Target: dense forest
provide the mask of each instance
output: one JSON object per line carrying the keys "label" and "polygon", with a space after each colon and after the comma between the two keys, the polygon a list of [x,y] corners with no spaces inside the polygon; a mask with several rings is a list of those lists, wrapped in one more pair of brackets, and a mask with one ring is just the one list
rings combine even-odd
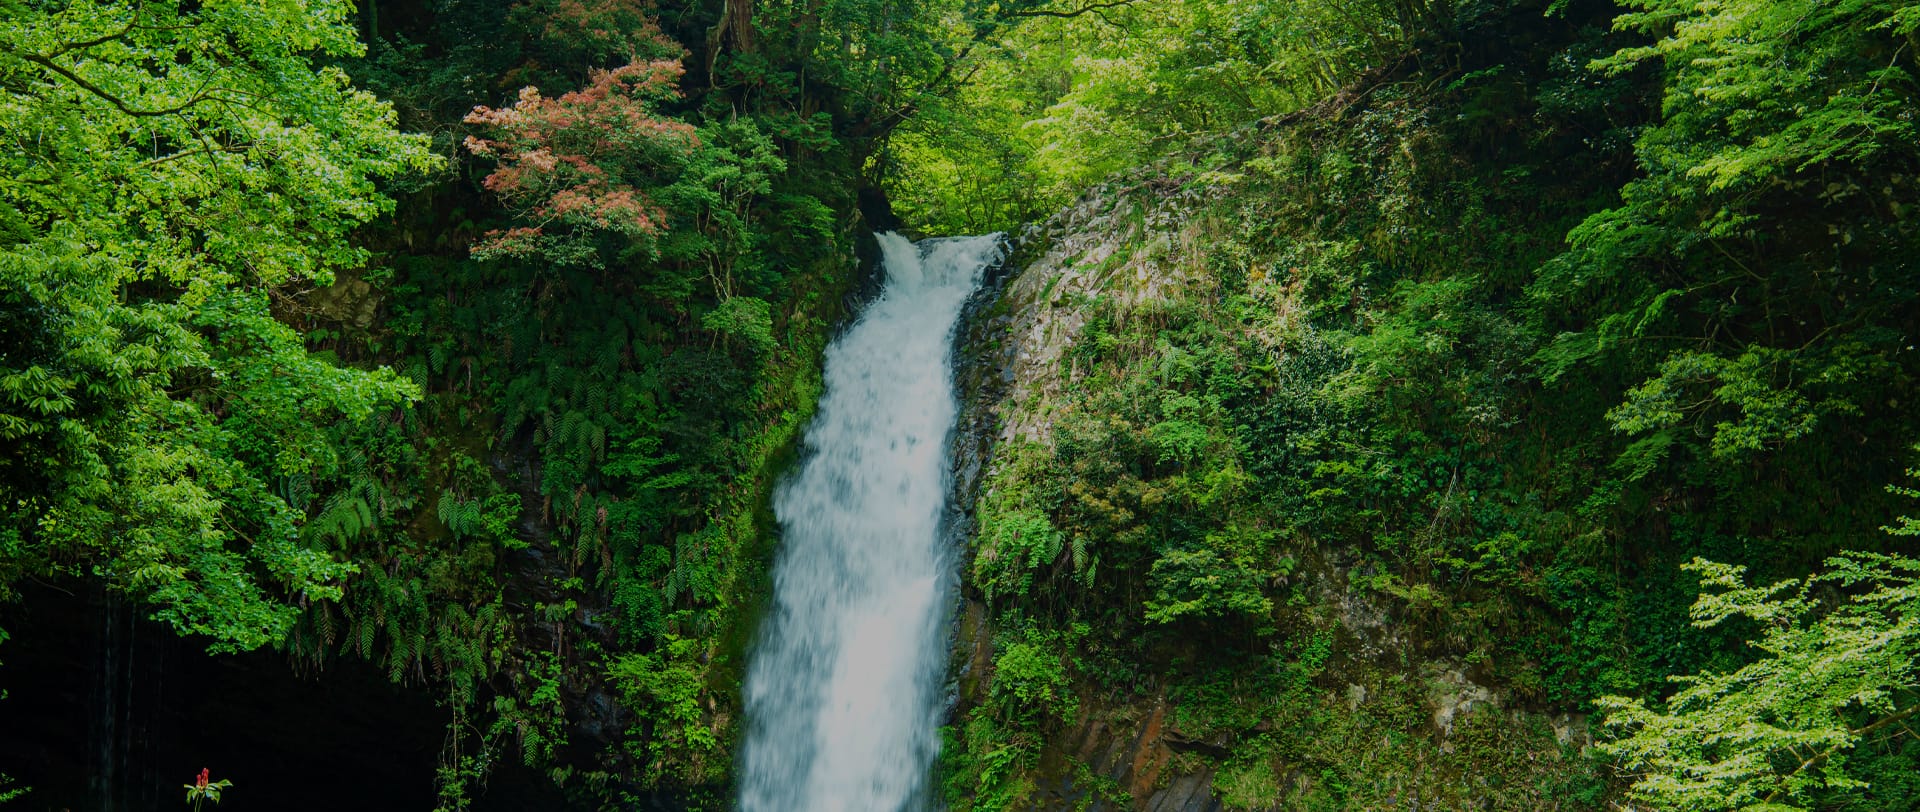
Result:
{"label": "dense forest", "polygon": [[[1012,251],[959,337],[964,436],[983,472],[955,483],[971,531],[939,783],[950,808],[1900,810],[1920,804],[1920,256],[1920,4],[1909,0],[925,0],[0,0],[0,771],[0,800],[24,808],[172,808],[182,782],[230,807],[324,799],[393,808],[727,808],[732,797],[744,667],[780,533],[768,502],[819,399],[824,347],[874,292],[875,231],[1009,235]],[[312,738],[300,773],[203,760],[204,739],[264,751]],[[272,697],[254,711],[188,709],[197,683]]]}

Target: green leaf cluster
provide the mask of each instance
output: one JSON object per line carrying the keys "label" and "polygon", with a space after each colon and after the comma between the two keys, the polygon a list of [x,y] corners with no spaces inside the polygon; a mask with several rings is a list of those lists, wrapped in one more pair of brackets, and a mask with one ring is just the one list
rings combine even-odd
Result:
{"label": "green leaf cluster", "polygon": [[[1707,589],[1691,609],[1695,625],[1708,628],[1739,617],[1753,620],[1761,631],[1754,643],[1760,658],[1735,670],[1673,677],[1683,687],[1657,708],[1638,698],[1611,696],[1597,702],[1620,737],[1604,746],[1633,780],[1632,793],[1657,809],[1798,810],[1824,807],[1851,795],[1852,806],[1890,808],[1912,800],[1898,781],[1878,782],[1871,756],[1856,766],[1853,755],[1869,735],[1898,738],[1904,720],[1919,712],[1920,664],[1920,562],[1905,556],[1855,552],[1829,559],[1828,569],[1805,579],[1790,579],[1764,586],[1749,585],[1744,567],[1697,559],[1685,568],[1698,574]],[[1823,612],[1820,593],[1843,589],[1844,602]]]}
{"label": "green leaf cluster", "polygon": [[0,433],[10,450],[0,462],[0,518],[18,539],[0,560],[0,593],[18,579],[64,573],[94,577],[151,605],[157,616],[223,650],[254,648],[283,638],[303,603],[336,599],[354,563],[302,543],[302,513],[280,489],[289,478],[332,476],[342,465],[329,430],[413,399],[418,390],[388,370],[344,367],[313,355],[279,316],[312,290],[367,259],[348,233],[392,207],[376,183],[436,165],[423,139],[396,132],[393,113],[321,60],[360,53],[344,2],[178,4],[132,1],[32,4],[9,10],[0,52],[0,208]]}

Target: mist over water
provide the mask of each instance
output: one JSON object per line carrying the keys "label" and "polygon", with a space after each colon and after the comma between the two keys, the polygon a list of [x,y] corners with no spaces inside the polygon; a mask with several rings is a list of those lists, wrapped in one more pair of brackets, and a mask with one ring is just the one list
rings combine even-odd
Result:
{"label": "mist over water", "polygon": [[958,413],[949,361],[957,317],[985,270],[1004,250],[998,236],[926,240],[917,244],[891,233],[879,235],[887,275],[883,290],[848,331],[827,349],[823,399],[806,436],[806,460],[774,497],[784,539],[774,567],[774,604],[751,653],[745,686],[746,736],[741,755],[739,808],[745,812],[889,811],[935,807],[928,778],[939,747],[938,727],[946,656],[944,632],[957,575],[957,553],[941,535],[940,521],[949,487],[948,437]]}

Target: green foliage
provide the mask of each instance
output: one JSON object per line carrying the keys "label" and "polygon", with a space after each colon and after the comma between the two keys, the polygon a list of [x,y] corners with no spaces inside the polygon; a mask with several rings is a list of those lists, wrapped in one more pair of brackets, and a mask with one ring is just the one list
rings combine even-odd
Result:
{"label": "green foliage", "polygon": [[1170,550],[1152,564],[1150,578],[1155,588],[1155,596],[1144,603],[1147,621],[1164,624],[1190,617],[1199,618],[1230,616],[1240,613],[1264,618],[1273,608],[1272,601],[1261,591],[1268,578],[1261,573],[1249,569],[1243,561],[1223,560],[1214,550],[1202,549],[1193,551]]}
{"label": "green foliage", "polygon": [[1610,310],[1587,331],[1562,335],[1553,351],[1573,358],[1662,353],[1657,373],[1636,387],[1610,417],[1621,431],[1646,433],[1684,425],[1709,438],[1707,454],[1730,458],[1777,451],[1817,432],[1850,422],[1907,372],[1892,336],[1876,328],[1913,301],[1912,284],[1890,258],[1912,249],[1917,236],[1901,199],[1910,196],[1916,135],[1908,113],[1920,92],[1910,10],[1897,3],[1732,3],[1712,8],[1646,1],[1615,23],[1659,38],[1594,61],[1595,69],[1617,74],[1655,63],[1663,68],[1663,118],[1642,134],[1635,149],[1644,175],[1621,188],[1621,205],[1594,215],[1570,234],[1577,249],[1537,282],[1536,295],[1599,294]]}
{"label": "green foliage", "polygon": [[943,727],[940,765],[945,799],[950,806],[963,812],[974,810],[1003,810],[1015,808],[1034,791],[1033,783],[1024,773],[1033,767],[1039,756],[1039,740],[1031,734],[1021,735],[1003,730],[991,715],[979,714],[969,718],[963,729],[958,732],[952,727]]}
{"label": "green foliage", "polygon": [[0,804],[18,800],[31,792],[31,787],[19,785],[11,777],[0,773]]}
{"label": "green foliage", "polygon": [[[441,807],[465,809],[502,757],[600,776],[568,786],[599,801],[650,786],[722,785],[728,765],[734,655],[763,559],[765,493],[817,395],[817,363],[838,302],[856,274],[854,194],[872,147],[900,112],[944,79],[940,47],[957,30],[945,9],[834,3],[762,11],[768,29],[780,15],[812,15],[794,34],[755,39],[751,20],[724,24],[683,87],[679,61],[713,23],[703,7],[625,1],[497,3],[452,0],[428,15],[390,15],[387,5],[302,1],[185,5],[144,1],[0,5],[10,23],[0,40],[0,598],[20,579],[63,575],[105,580],[222,649],[282,643],[311,665],[342,654],[376,661],[395,680],[429,682],[453,717],[443,758]],[[662,725],[636,725],[624,749],[568,751],[567,706],[584,684],[633,681],[628,700]],[[353,88],[347,74],[388,98],[429,139],[395,132],[396,112]],[[502,100],[501,91],[533,84],[554,89]]]}
{"label": "green foliage", "polygon": [[1078,699],[1071,691],[1069,676],[1059,650],[1070,645],[1072,639],[1086,634],[1083,628],[1073,635],[1045,634],[1029,630],[1021,637],[1006,643],[995,656],[992,692],[1001,718],[1014,725],[1031,728],[1050,720],[1070,722],[1078,709]]}
{"label": "green foliage", "polygon": [[514,535],[513,526],[519,519],[521,511],[520,498],[515,494],[499,493],[483,499],[462,500],[452,490],[443,492],[437,507],[437,517],[456,538],[481,537],[497,541],[506,549],[525,549],[528,544]]}
{"label": "green foliage", "polygon": [[[1765,692],[1829,636],[1894,653],[1895,606],[1912,573],[1857,547],[1891,500],[1857,485],[1891,479],[1886,449],[1911,441],[1916,309],[1916,13],[1895,0],[1688,3],[1636,0],[1607,34],[1607,6],[1440,2],[997,2],[447,2],[397,31],[363,3],[364,57],[342,2],[0,3],[0,430],[0,598],[24,578],[98,578],[220,649],[282,642],[311,662],[347,653],[436,688],[455,721],[442,762],[443,808],[461,808],[506,753],[560,772],[597,758],[579,793],[724,784],[742,615],[762,581],[765,491],[817,393],[817,356],[852,271],[855,186],[883,181],[912,225],[935,231],[1006,229],[1051,212],[1098,182],[1109,256],[1093,290],[1042,299],[1087,317],[1047,408],[1050,442],[1001,449],[978,502],[981,536],[969,573],[1003,631],[988,702],[949,731],[942,778],[955,808],[1004,808],[1031,799],[1049,727],[1165,687],[1180,734],[1218,749],[1222,792],[1249,805],[1333,808],[1466,797],[1409,793],[1392,774],[1490,775],[1475,803],[1597,802],[1588,767],[1520,764],[1538,733],[1469,720],[1444,753],[1428,740],[1419,681],[1363,668],[1315,609],[1321,595],[1353,589],[1426,654],[1480,664],[1519,701],[1576,709],[1605,694],[1638,695],[1646,731],[1673,714],[1737,706],[1821,752],[1806,769],[1752,737],[1789,801],[1874,809],[1907,799],[1914,746],[1858,734],[1912,704],[1911,687],[1873,692],[1843,671],[1802,670],[1834,692]],[[568,702],[608,680],[641,719],[617,753],[567,755]],[[1831,558],[1839,568],[1770,594],[1728,569],[1704,599],[1680,562],[1742,559],[1768,584]],[[397,134],[393,110],[348,85],[346,72],[384,95],[458,170],[433,175],[427,139]],[[1649,701],[1664,674],[1704,674],[1665,708]],[[1319,675],[1346,668],[1370,698],[1348,706]],[[1688,624],[1687,605],[1716,607],[1727,622]],[[1738,645],[1764,609],[1763,652]]]}
{"label": "green foliage", "polygon": [[626,654],[612,661],[609,674],[628,704],[650,728],[645,745],[653,756],[651,769],[660,777],[676,775],[683,780],[714,780],[725,765],[721,743],[711,720],[700,702],[706,690],[701,666],[695,659],[701,646],[700,641],[669,636],[659,651],[652,654]]}
{"label": "green foliage", "polygon": [[[1035,508],[1018,506],[1001,495],[990,495],[982,500],[979,511],[978,546],[972,561],[972,582],[981,589],[990,602],[999,596],[1020,597],[1027,595],[1034,585],[1036,572],[1045,573],[1061,557],[1065,539],[1046,514]],[[1021,452],[1008,450],[1015,456]]]}
{"label": "green foliage", "polygon": [[556,751],[566,745],[567,712],[561,693],[562,665],[556,652],[536,652],[523,668],[512,675],[518,684],[516,692],[497,694],[491,703],[495,715],[489,732],[496,741],[512,740],[518,747],[524,765],[535,767],[551,763]]}
{"label": "green foliage", "polygon": [[224,790],[231,788],[233,784],[230,780],[222,779],[215,781],[209,781],[208,770],[203,769],[199,775],[196,784],[183,785],[186,791],[186,798],[197,812],[201,809],[204,802],[210,800],[216,804],[220,802]]}
{"label": "green foliage", "polygon": [[[1744,618],[1759,627],[1757,659],[1735,670],[1673,677],[1683,687],[1659,707],[1637,698],[1609,696],[1597,702],[1619,737],[1604,746],[1633,780],[1632,793],[1658,809],[1791,809],[1828,808],[1838,800],[1890,809],[1916,800],[1899,782],[1876,782],[1876,755],[1899,753],[1912,734],[1904,721],[1920,710],[1920,562],[1903,555],[1851,552],[1829,559],[1824,572],[1762,586],[1749,585],[1745,567],[1695,559],[1683,568],[1698,575],[1705,590],[1692,607],[1693,624],[1705,628]],[[1898,531],[1913,525],[1904,517]]]}
{"label": "green foliage", "polygon": [[1414,35],[1395,10],[1424,4],[1379,2],[1335,3],[1225,2],[1218,0],[1163,0],[1159,2],[1057,5],[1049,14],[1002,3],[1005,27],[970,56],[969,80],[948,97],[927,105],[890,143],[889,189],[909,222],[937,233],[978,233],[1008,229],[1049,214],[1109,175],[1162,157],[1197,135],[1227,132],[1262,118],[1299,110],[1338,88],[1365,67],[1388,59]]}
{"label": "green foliage", "polygon": [[300,542],[302,512],[276,491],[281,480],[333,475],[340,464],[328,430],[414,398],[417,390],[389,371],[345,368],[309,354],[297,333],[275,318],[273,301],[298,296],[368,257],[346,239],[350,231],[392,207],[374,183],[436,164],[421,139],[395,132],[392,112],[315,58],[359,53],[343,2],[187,6],[142,1],[38,5],[13,10],[0,44],[0,137],[13,146],[0,155],[0,294],[5,310],[0,367],[0,432],[11,449],[0,464],[0,520],[19,535],[0,570],[9,578],[65,572],[92,575],[151,604],[157,616],[225,651],[278,641],[294,623],[298,603],[336,599],[355,565]]}
{"label": "green foliage", "polygon": [[[1654,203],[1652,194],[1689,195],[1762,187],[1783,181],[1812,166],[1825,163],[1868,163],[1887,149],[1912,143],[1916,135],[1911,117],[1904,114],[1913,101],[1915,54],[1905,53],[1920,22],[1910,5],[1883,0],[1828,4],[1808,2],[1738,2],[1710,7],[1651,0],[1628,3],[1635,11],[1619,16],[1614,25],[1659,36],[1655,44],[1624,49],[1595,63],[1597,70],[1623,71],[1655,58],[1666,66],[1665,122],[1649,131],[1639,148],[1651,174],[1647,182],[1629,187],[1629,203]],[[1710,217],[1711,234],[1726,234],[1748,220],[1736,209],[1723,209]]]}
{"label": "green foliage", "polygon": [[[1144,714],[1154,687],[1165,688],[1180,737],[1203,742],[1220,790],[1247,807],[1353,808],[1388,798],[1450,804],[1383,777],[1463,769],[1497,808],[1595,807],[1609,800],[1601,765],[1568,752],[1536,762],[1547,734],[1469,716],[1436,754],[1425,691],[1386,674],[1365,606],[1385,613],[1408,669],[1429,661],[1463,664],[1518,703],[1573,710],[1631,695],[1655,719],[1667,674],[1735,675],[1755,663],[1748,620],[1689,624],[1701,587],[1680,565],[1692,559],[1744,561],[1763,584],[1781,581],[1835,556],[1862,563],[1886,548],[1866,532],[1886,522],[1890,499],[1859,484],[1891,479],[1890,449],[1912,441],[1916,358],[1907,347],[1916,310],[1912,110],[1916,61],[1911,17],[1894,4],[1643,4],[1605,30],[1616,10],[1468,4],[1389,13],[1422,48],[1418,59],[1373,72],[1328,103],[1211,138],[1173,137],[1115,162],[1161,159],[1095,187],[1026,249],[1062,279],[1030,281],[1049,330],[1079,330],[1056,372],[1004,408],[1008,425],[1046,424],[1049,436],[1000,454],[981,486],[981,539],[972,568],[995,623],[1043,632],[1086,622],[1116,642],[1081,646],[1071,678],[1083,691],[1131,668],[1091,710],[1115,722]],[[1024,137],[1099,162],[1177,115],[1144,107],[1128,122],[1087,124],[1086,146],[1034,124],[1033,98],[1063,98],[1080,80],[1025,85],[997,76],[1055,71],[1037,46],[1008,67],[986,66],[976,121],[1002,140],[963,135],[948,154],[902,136],[926,182],[893,181],[935,227],[1023,217],[1018,191],[1043,188],[1018,146]],[[1812,764],[1868,786],[1826,785],[1794,803],[1822,808],[1898,808],[1919,750],[1890,724]],[[1348,683],[1278,689],[1264,654],[1325,628],[1335,612],[1356,622],[1330,645],[1328,668]],[[1844,702],[1800,729],[1750,703],[1725,715],[1754,729],[1853,731],[1912,705],[1912,688],[1886,688],[1879,716]],[[1843,633],[1818,629],[1815,610],[1789,624],[1808,650],[1826,636],[1872,651],[1868,627],[1897,628],[1896,612]],[[1864,568],[1849,580],[1792,580],[1823,608],[1877,592]],[[1113,69],[1135,103],[1160,89],[1137,56]],[[1754,761],[1782,776],[1833,743],[1825,740]],[[977,166],[1010,167],[1006,189],[944,176]],[[1112,26],[1077,21],[1124,44],[1144,23],[1122,16]],[[1047,556],[1039,566],[998,554],[1023,538]],[[1689,735],[1729,748],[1738,731],[1700,724]],[[1082,581],[1062,561],[1081,548],[1099,566]],[[1645,753],[1690,759],[1688,744]],[[1070,252],[1105,257],[1091,271]]]}
{"label": "green foliage", "polygon": [[763,300],[746,296],[736,296],[725,300],[702,317],[702,325],[708,330],[741,342],[761,355],[772,353],[778,346],[773,334],[769,303]]}
{"label": "green foliage", "polygon": [[1030,771],[1035,766],[1049,734],[1077,722],[1082,700],[1075,688],[1073,653],[1081,648],[1091,629],[1080,623],[1062,631],[1046,631],[1033,627],[1005,631],[996,636],[988,703],[966,716],[962,727],[942,728],[943,741],[938,768],[946,803],[959,810],[1001,810],[1017,808],[1036,791]]}
{"label": "green foliage", "polygon": [[[599,776],[567,786],[592,803],[646,790],[717,793],[729,768],[738,641],[765,556],[764,498],[783,453],[803,426],[817,392],[817,363],[840,291],[853,279],[852,167],[830,131],[787,115],[798,100],[726,85],[751,55],[724,37],[707,84],[679,82],[681,49],[665,39],[691,9],[663,8],[670,31],[657,29],[642,3],[533,4],[514,12],[482,4],[426,32],[454,62],[433,61],[401,44],[359,69],[417,106],[448,145],[464,136],[477,183],[445,186],[389,239],[406,238],[373,280],[389,318],[370,334],[335,343],[343,351],[391,358],[427,391],[423,404],[384,434],[351,439],[375,462],[368,487],[351,486],[321,533],[382,564],[348,589],[348,649],[385,660],[396,676],[445,680],[458,727],[443,758],[443,807],[466,805],[494,763],[514,751],[534,765]],[[612,682],[639,718],[616,748],[567,750],[554,710],[576,700],[580,686]],[[508,105],[459,77],[462,71],[510,87],[539,82]],[[530,606],[506,601],[507,583],[530,577],[550,596]],[[312,613],[303,647],[332,640],[324,611]],[[464,648],[443,632],[465,623],[480,635]],[[528,640],[553,640],[551,664]],[[361,530],[370,511],[380,527]]]}
{"label": "green foliage", "polygon": [[[1662,454],[1674,435],[1664,432],[1701,411],[1695,403],[1709,383],[1713,384],[1710,397],[1738,411],[1738,415],[1714,424],[1709,448],[1715,457],[1734,457],[1779,446],[1815,432],[1823,417],[1858,415],[1861,411],[1848,392],[1865,379],[1894,372],[1886,358],[1855,342],[1818,354],[1754,346],[1733,359],[1697,352],[1677,352],[1662,362],[1658,376],[1629,391],[1626,400],[1607,415],[1617,430],[1630,433],[1663,432],[1650,438],[1661,438],[1648,454]],[[1636,460],[1631,463],[1636,471],[1643,470],[1659,458]],[[1782,386],[1782,380],[1798,380],[1795,389]]]}

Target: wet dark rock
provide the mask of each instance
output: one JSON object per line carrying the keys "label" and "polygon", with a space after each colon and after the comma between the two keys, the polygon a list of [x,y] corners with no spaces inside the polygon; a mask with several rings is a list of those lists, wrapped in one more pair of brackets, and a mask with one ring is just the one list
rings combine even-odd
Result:
{"label": "wet dark rock", "polygon": [[1211,795],[1211,773],[1203,773],[1184,775],[1174,779],[1168,787],[1155,793],[1149,798],[1144,807],[1147,812],[1217,812],[1223,805]]}

